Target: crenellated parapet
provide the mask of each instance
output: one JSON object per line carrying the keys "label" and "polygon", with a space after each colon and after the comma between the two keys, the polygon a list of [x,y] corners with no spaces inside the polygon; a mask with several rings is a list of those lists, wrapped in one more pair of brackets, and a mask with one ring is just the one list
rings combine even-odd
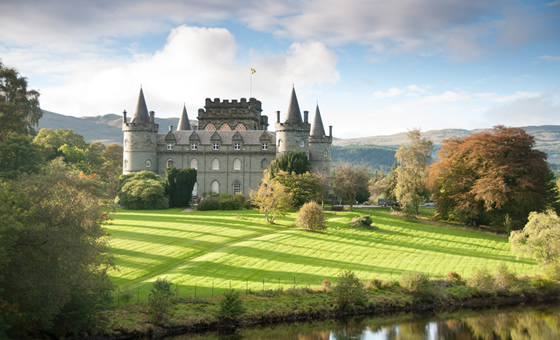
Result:
{"label": "crenellated parapet", "polygon": [[198,110],[199,129],[206,130],[210,130],[214,129],[219,130],[238,130],[242,129],[249,130],[268,130],[268,118],[262,114],[262,103],[254,98],[247,99],[245,98],[231,100],[216,98],[214,100],[207,98],[205,102],[205,107]]}

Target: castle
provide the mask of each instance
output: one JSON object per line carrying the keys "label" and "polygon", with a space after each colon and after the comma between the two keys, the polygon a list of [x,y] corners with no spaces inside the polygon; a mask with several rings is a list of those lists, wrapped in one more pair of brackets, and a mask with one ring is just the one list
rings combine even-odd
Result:
{"label": "castle", "polygon": [[124,135],[123,172],[125,174],[148,170],[165,177],[165,169],[169,167],[184,168],[189,167],[197,170],[197,182],[193,190],[193,198],[204,192],[243,194],[248,197],[249,188],[256,189],[261,182],[264,170],[277,158],[288,152],[303,151],[309,158],[312,169],[330,173],[331,163],[332,127],[329,127],[329,136],[326,135],[318,106],[312,124],[308,122],[309,112],[304,110],[303,120],[294,88],[292,92],[284,122],[280,122],[280,111],[277,111],[276,133],[268,131],[268,116],[262,115],[261,102],[254,98],[237,100],[206,99],[205,108],[198,111],[198,125],[193,129],[184,106],[176,131],[170,125],[168,134],[158,134],[158,124],[155,124],[153,111],[148,110],[141,88],[134,114],[129,122],[127,112],[123,112],[122,130]]}

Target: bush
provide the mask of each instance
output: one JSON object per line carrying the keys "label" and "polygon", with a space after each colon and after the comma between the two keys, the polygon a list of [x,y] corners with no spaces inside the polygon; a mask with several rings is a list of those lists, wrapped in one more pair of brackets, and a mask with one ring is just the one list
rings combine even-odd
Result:
{"label": "bush", "polygon": [[500,291],[504,291],[513,290],[517,289],[518,285],[518,281],[515,274],[509,271],[509,269],[505,263],[501,262],[496,268],[494,272],[494,280],[495,288]]}
{"label": "bush", "polygon": [[546,265],[544,268],[544,272],[546,276],[547,277],[553,280],[560,280],[560,263],[554,263],[552,264]]}
{"label": "bush", "polygon": [[349,270],[347,270],[340,273],[337,278],[337,283],[333,289],[333,293],[338,304],[340,309],[345,309],[350,307],[354,305],[361,305],[365,302],[366,298],[365,291],[363,285],[353,272]]}
{"label": "bush", "polygon": [[166,279],[157,278],[157,279],[153,284],[153,286],[148,296],[148,302],[153,321],[156,323],[160,323],[164,318],[174,293],[171,289],[172,283]]}
{"label": "bush", "polygon": [[372,222],[373,222],[370,216],[368,215],[364,215],[362,216],[353,218],[350,224],[351,227],[362,228],[372,227],[371,226]]}
{"label": "bush", "polygon": [[448,284],[456,286],[459,285],[463,285],[466,283],[465,281],[458,273],[454,272],[448,272],[446,277],[445,280]]}
{"label": "bush", "polygon": [[429,279],[428,275],[420,272],[406,272],[401,275],[401,277],[399,281],[399,285],[407,292],[414,295],[422,295],[426,294],[430,290]]}
{"label": "bush", "polygon": [[250,202],[246,200],[242,194],[237,194],[233,196],[229,194],[222,193],[215,197],[210,198],[206,199],[200,201],[197,206],[197,210],[201,211],[214,210],[235,210],[250,209]]}
{"label": "bush", "polygon": [[308,202],[303,205],[300,209],[297,216],[295,225],[307,231],[318,231],[326,229],[326,225],[324,216],[322,208],[315,202]]}
{"label": "bush", "polygon": [[[117,203],[127,209],[139,210],[152,209],[167,209],[169,206],[169,200],[166,194],[163,178],[143,178],[127,177],[118,192]],[[141,174],[144,172],[140,172],[136,174]]]}
{"label": "bush", "polygon": [[234,319],[244,312],[244,308],[243,303],[238,292],[233,289],[229,289],[224,293],[224,297],[220,303],[220,309],[217,315],[222,319],[227,319],[231,320]]}
{"label": "bush", "polygon": [[330,292],[332,289],[332,284],[330,280],[328,279],[323,279],[322,284],[322,289],[326,292]]}
{"label": "bush", "polygon": [[468,286],[474,288],[483,293],[493,293],[495,290],[495,286],[494,279],[486,267],[475,269],[472,277],[467,282]]}
{"label": "bush", "polygon": [[380,289],[385,287],[386,286],[383,280],[377,279],[371,279],[367,284],[366,288],[369,289]]}
{"label": "bush", "polygon": [[220,210],[220,203],[218,199],[216,198],[210,198],[208,199],[204,199],[199,202],[196,207],[197,210],[201,211],[216,210]]}
{"label": "bush", "polygon": [[539,276],[535,276],[535,277],[531,279],[531,285],[535,288],[539,290],[548,290],[555,287],[558,287],[558,283],[554,280],[551,279],[547,277]]}
{"label": "bush", "polygon": [[127,288],[123,289],[125,290],[120,290],[120,288],[117,289],[117,296],[119,305],[121,303],[124,305],[128,304],[131,301],[133,297],[133,293]]}

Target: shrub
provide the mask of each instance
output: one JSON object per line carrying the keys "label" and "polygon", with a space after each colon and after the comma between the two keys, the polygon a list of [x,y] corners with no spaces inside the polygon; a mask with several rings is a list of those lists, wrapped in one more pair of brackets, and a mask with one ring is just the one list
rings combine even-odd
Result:
{"label": "shrub", "polygon": [[552,264],[546,265],[544,268],[544,272],[546,276],[547,277],[553,280],[560,280],[560,263],[554,263]]}
{"label": "shrub", "polygon": [[445,280],[448,283],[452,285],[463,285],[466,283],[465,281],[458,273],[454,272],[448,272],[446,277]]}
{"label": "shrub", "polygon": [[250,203],[244,199],[246,198],[241,194],[236,194],[234,197],[230,194],[220,194],[216,197],[208,198],[200,201],[197,206],[197,210],[201,211],[214,210],[234,210],[249,209],[250,207]]}
{"label": "shrub", "polygon": [[244,308],[243,303],[238,292],[233,289],[228,289],[224,294],[224,296],[220,303],[220,309],[217,315],[222,319],[227,319],[231,320],[234,319],[244,312]]}
{"label": "shrub", "polygon": [[551,279],[547,277],[539,276],[535,276],[535,277],[531,279],[531,285],[535,288],[539,290],[548,290],[554,287],[558,287],[558,283],[554,280]]}
{"label": "shrub", "polygon": [[428,275],[420,272],[406,272],[401,275],[400,281],[399,279],[399,284],[405,291],[414,295],[422,295],[426,294],[429,290],[429,283],[430,283]]}
{"label": "shrub", "polygon": [[338,304],[340,309],[345,309],[350,307],[354,305],[361,305],[365,302],[366,298],[365,291],[363,285],[353,272],[349,270],[347,270],[340,273],[337,278],[337,283],[333,289],[333,293]]}
{"label": "shrub", "polygon": [[315,202],[308,202],[303,205],[300,209],[297,216],[295,225],[307,231],[318,231],[326,229],[326,225],[324,216],[322,208]]}
{"label": "shrub", "polygon": [[364,215],[362,216],[353,218],[351,222],[350,221],[350,226],[353,227],[360,228],[364,228],[371,227],[372,222],[373,222],[370,216],[368,215]]}
{"label": "shrub", "polygon": [[119,304],[121,303],[124,305],[128,304],[132,299],[133,297],[133,293],[127,288],[123,289],[125,290],[120,290],[120,287],[117,291],[118,302]]}
{"label": "shrub", "polygon": [[168,308],[170,301],[174,294],[171,288],[172,283],[166,279],[157,278],[156,282],[153,282],[153,286],[148,296],[148,303],[150,307],[152,318],[155,323],[160,323],[164,318]]}
{"label": "shrub", "polygon": [[369,289],[380,289],[384,287],[385,285],[383,281],[384,280],[376,279],[371,279],[367,284],[366,288]]}
{"label": "shrub", "polygon": [[322,289],[326,292],[330,292],[332,289],[332,284],[330,280],[328,279],[323,279],[322,284]]}
{"label": "shrub", "polygon": [[515,274],[511,272],[507,266],[504,262],[500,262],[500,264],[496,268],[494,272],[494,280],[495,288],[501,291],[505,291],[517,289],[518,285],[518,281]]}
{"label": "shrub", "polygon": [[481,292],[486,293],[493,293],[495,290],[495,286],[494,279],[486,267],[481,268],[477,268],[474,272],[472,277],[467,282],[468,286],[476,289]]}
{"label": "shrub", "polygon": [[201,211],[216,210],[220,210],[220,204],[218,199],[216,198],[210,198],[208,199],[204,199],[199,202],[196,207],[197,210]]}

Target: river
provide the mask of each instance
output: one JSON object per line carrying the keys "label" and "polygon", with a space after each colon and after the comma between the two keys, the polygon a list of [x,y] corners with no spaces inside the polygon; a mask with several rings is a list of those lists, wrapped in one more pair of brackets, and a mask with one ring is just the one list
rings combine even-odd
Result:
{"label": "river", "polygon": [[472,339],[537,339],[541,340],[560,339],[560,305],[549,305],[537,307],[519,307],[507,309],[483,310],[474,311],[470,310],[463,310],[452,313],[440,313],[427,315],[409,314],[401,314],[384,317],[357,317],[345,320],[334,320],[275,325],[266,327],[243,329],[231,335],[221,335],[213,333],[172,337],[173,340],[198,339],[245,339],[249,340],[272,339],[324,340],[360,339],[375,340],[396,339],[400,340],[449,339],[467,340]]}

